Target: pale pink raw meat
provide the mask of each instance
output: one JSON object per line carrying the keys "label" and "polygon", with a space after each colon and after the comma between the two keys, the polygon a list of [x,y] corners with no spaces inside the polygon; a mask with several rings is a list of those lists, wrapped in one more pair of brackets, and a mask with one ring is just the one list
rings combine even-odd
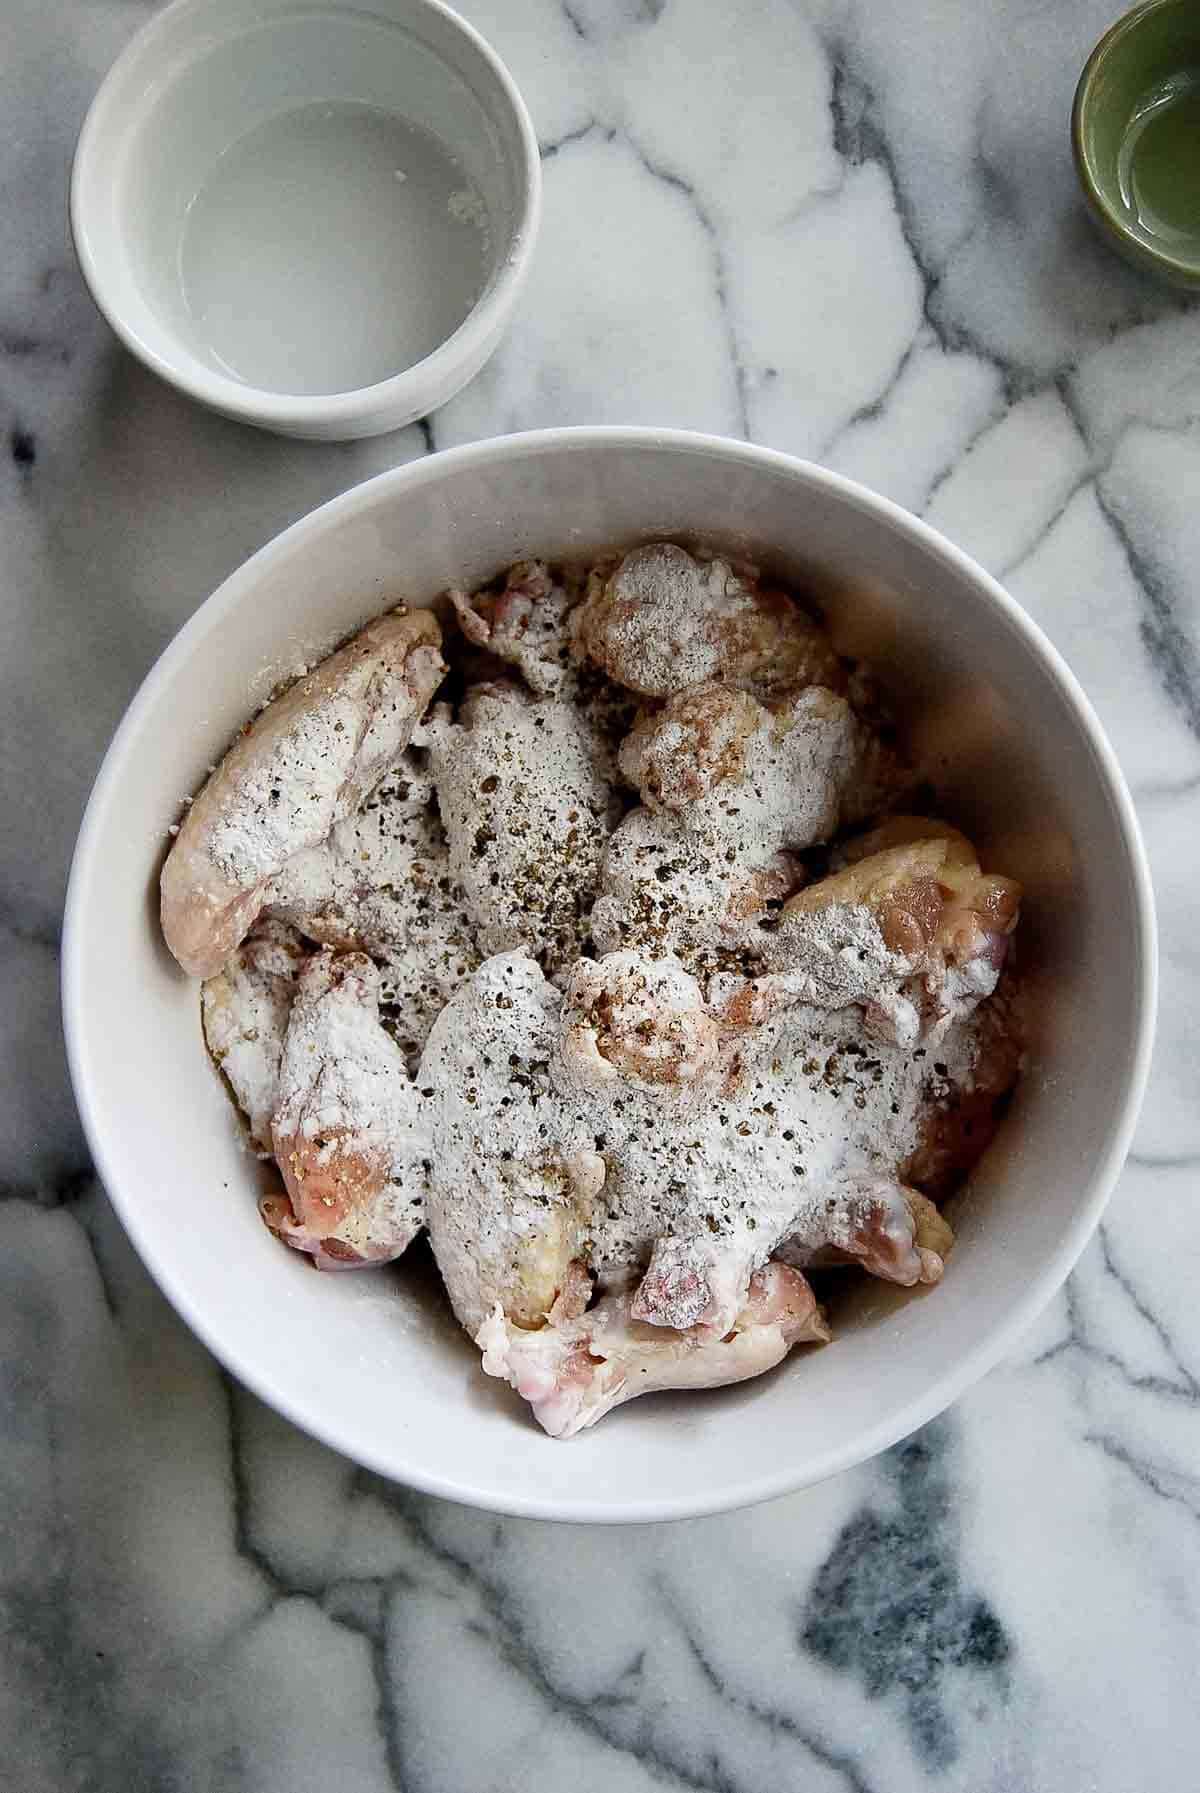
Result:
{"label": "pale pink raw meat", "polygon": [[510,1324],[498,1307],[482,1326],[477,1337],[486,1373],[506,1380],[529,1403],[538,1422],[549,1435],[564,1439],[590,1426],[616,1406],[639,1395],[662,1390],[709,1388],[749,1379],[775,1366],[797,1342],[826,1342],[829,1331],[807,1281],[797,1270],[772,1262],[754,1274],[744,1306],[725,1335],[705,1326],[676,1331],[640,1324],[633,1316],[628,1292],[605,1295],[589,1311],[530,1332]]}
{"label": "pale pink raw meat", "polygon": [[263,1218],[288,1244],[310,1253],[320,1268],[344,1268],[386,1262],[400,1256],[423,1226],[429,1166],[429,1144],[421,1098],[408,1077],[403,1056],[378,1021],[379,971],[364,954],[322,951],[300,977],[280,1067],[280,1096],[271,1134],[291,1208],[272,1196],[263,1203]]}
{"label": "pale pink raw meat", "polygon": [[946,1257],[954,1242],[954,1232],[927,1197],[886,1177],[873,1177],[836,1192],[823,1204],[816,1204],[817,1213],[806,1214],[804,1230],[781,1241],[776,1254],[786,1263],[805,1269],[840,1263],[858,1263],[872,1275],[909,1287],[919,1283],[932,1284],[941,1280]]}

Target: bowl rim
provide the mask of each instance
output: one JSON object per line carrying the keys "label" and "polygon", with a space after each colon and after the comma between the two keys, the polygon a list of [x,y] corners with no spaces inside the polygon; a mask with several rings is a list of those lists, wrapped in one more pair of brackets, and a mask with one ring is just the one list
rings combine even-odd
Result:
{"label": "bowl rim", "polygon": [[[502,436],[449,449],[376,475],[309,513],[266,543],[196,609],[151,667],[125,713],[104,756],[84,813],[70,871],[63,927],[61,971],[64,1033],[73,1088],[98,1176],[147,1270],[184,1321],[232,1375],[305,1432],[384,1477],[449,1500],[516,1517],[599,1523],[634,1523],[705,1516],[762,1502],[821,1482],[874,1456],[938,1415],[1009,1352],[1065,1281],[1101,1217],[1130,1146],[1148,1074],[1156,1017],[1158,953],[1154,902],[1149,867],[1133,803],[1112,746],[1079,682],[1041,629],[992,576],[923,520],[845,476],[780,451],[710,434],[635,426],[569,426]],[[254,588],[264,567],[355,512],[368,511],[398,489],[435,483],[449,472],[502,458],[605,448],[650,446],[774,470],[887,522],[972,585],[1051,675],[1078,722],[1123,837],[1134,892],[1138,996],[1123,1100],[1112,1116],[1109,1144],[1091,1188],[1054,1254],[1043,1261],[1004,1321],[947,1368],[923,1395],[864,1433],[798,1467],[682,1497],[640,1499],[616,1509],[602,1500],[567,1504],[528,1493],[498,1499],[490,1490],[428,1472],[394,1452],[373,1451],[341,1433],[337,1414],[314,1416],[274,1390],[268,1375],[227,1357],[218,1331],[142,1237],[136,1203],[120,1188],[118,1136],[108,1136],[90,1096],[89,1051],[81,999],[85,923],[89,886],[99,876],[101,829],[143,722],[161,687]]]}
{"label": "bowl rim", "polygon": [[1135,262],[1145,270],[1189,286],[1200,286],[1200,238],[1193,259],[1182,259],[1158,247],[1131,229],[1125,215],[1113,206],[1088,149],[1085,127],[1097,82],[1105,64],[1154,15],[1178,8],[1185,0],[1143,0],[1115,20],[1093,47],[1081,71],[1072,102],[1070,129],[1073,158],[1079,183],[1093,216]]}
{"label": "bowl rim", "polygon": [[[90,103],[76,143],[69,180],[68,213],[74,248],[92,300],[123,345],[154,373],[187,396],[226,415],[263,428],[283,430],[344,425],[351,430],[365,415],[393,417],[409,407],[414,418],[446,401],[473,377],[495,346],[512,313],[527,276],[538,237],[542,206],[542,171],[537,136],[524,99],[505,63],[480,32],[442,0],[406,0],[414,9],[436,15],[465,42],[488,69],[518,131],[520,202],[492,281],[456,329],[424,357],[381,381],[329,393],[291,394],[251,385],[196,364],[198,372],[165,354],[136,330],[112,299],[97,231],[91,228],[86,188],[90,164],[114,125],[115,92],[119,84],[140,61],[168,53],[175,25],[186,15],[204,11],[206,0],[172,0],[137,30],[109,68]],[[327,0],[332,9],[355,17],[363,12],[349,0]]]}

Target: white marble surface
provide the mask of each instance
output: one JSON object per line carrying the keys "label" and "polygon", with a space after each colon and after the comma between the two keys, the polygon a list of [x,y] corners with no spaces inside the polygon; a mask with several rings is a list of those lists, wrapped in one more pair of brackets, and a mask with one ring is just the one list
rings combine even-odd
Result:
{"label": "white marble surface", "polygon": [[[1195,935],[1200,854],[1200,314],[1123,270],[1089,235],[1073,187],[1065,134],[1071,86],[1112,0],[468,0],[526,92],[546,154],[546,219],[537,268],[513,336],[481,379],[424,427],[359,447],[292,446],[210,418],[159,386],[119,351],[88,305],[69,246],[63,201],[73,136],[102,71],[149,9],[130,0],[0,0],[0,736],[4,764],[0,916],[0,1784],[16,1793],[533,1793],[552,1786],[578,1793],[791,1793],[1123,1793],[1194,1788],[1200,1747],[1200,1315],[1196,1301],[1200,958]],[[298,1434],[228,1383],[146,1280],[92,1178],[65,1075],[57,1018],[57,942],[67,858],[90,780],[114,722],[162,644],[224,574],[287,522],[365,475],[438,446],[523,426],[633,420],[745,434],[858,475],[929,518],[1001,576],[1064,650],[1099,707],[1132,782],[1155,869],[1165,952],[1161,1043],[1134,1154],[1100,1237],[1025,1347],[946,1417],[888,1456],[814,1492],[729,1518],[615,1534],[495,1520],[382,1485]]]}

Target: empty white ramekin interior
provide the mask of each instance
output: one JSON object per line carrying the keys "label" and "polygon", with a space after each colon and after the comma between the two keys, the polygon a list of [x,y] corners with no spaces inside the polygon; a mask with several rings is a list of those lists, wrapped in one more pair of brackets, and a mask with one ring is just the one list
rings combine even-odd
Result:
{"label": "empty white ramekin interior", "polygon": [[85,126],[76,167],[73,213],[81,258],[99,304],[136,352],[192,394],[236,413],[253,412],[261,392],[265,421],[288,421],[288,407],[401,379],[417,370],[431,392],[437,385],[437,359],[471,359],[475,337],[485,337],[530,226],[531,143],[520,102],[502,68],[474,33],[429,0],[369,0],[365,6],[301,6],[291,0],[180,0],[137,37],[108,79]]}

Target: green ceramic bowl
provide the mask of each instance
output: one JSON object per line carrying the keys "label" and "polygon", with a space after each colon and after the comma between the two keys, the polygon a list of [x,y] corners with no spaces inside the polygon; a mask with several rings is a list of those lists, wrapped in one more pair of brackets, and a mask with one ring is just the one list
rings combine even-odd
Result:
{"label": "green ceramic bowl", "polygon": [[1136,265],[1180,285],[1200,289],[1200,0],[1147,0],[1113,24],[1090,56],[1076,90],[1072,119],[1072,137],[1076,168],[1092,214],[1111,241]]}

